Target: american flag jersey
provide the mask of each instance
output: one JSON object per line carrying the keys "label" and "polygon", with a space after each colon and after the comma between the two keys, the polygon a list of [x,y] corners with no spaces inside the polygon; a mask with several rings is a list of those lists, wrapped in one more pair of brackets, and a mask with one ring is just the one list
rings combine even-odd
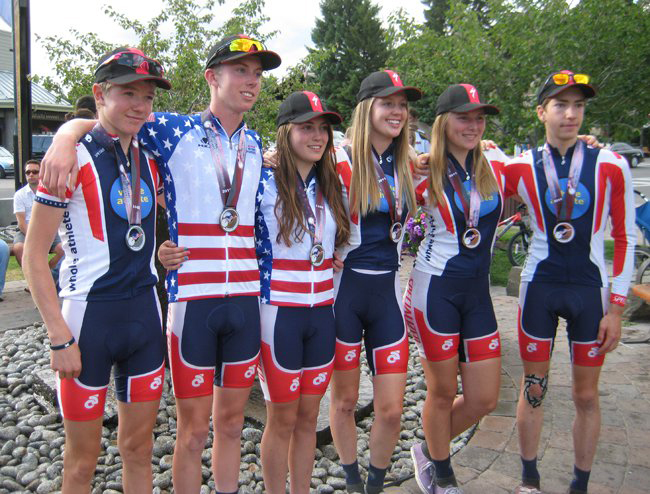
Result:
{"label": "american flag jersey", "polygon": [[[613,280],[610,292],[610,302],[624,306],[634,266],[634,250],[636,242],[635,214],[633,188],[630,170],[625,160],[620,156],[608,150],[587,147],[584,154],[583,165],[575,196],[571,223],[575,230],[575,239],[565,244],[561,244],[553,239],[552,231],[558,221],[550,202],[550,195],[542,163],[542,147],[527,152],[510,160],[505,169],[507,193],[519,195],[528,206],[533,234],[528,257],[520,278],[522,282],[542,281],[607,287],[609,283],[604,254],[604,238],[608,215],[612,222],[611,235],[614,239]],[[573,148],[570,148],[565,156],[565,164],[561,164],[561,157],[555,148],[551,150],[561,188],[565,190]]]}
{"label": "american flag jersey", "polygon": [[[140,251],[134,252],[127,247],[125,238],[129,225],[122,194],[122,186],[114,153],[101,146],[91,134],[86,134],[76,146],[78,173],[76,182],[73,187],[66,190],[64,201],[50,193],[41,183],[34,201],[50,206],[65,208],[63,219],[58,229],[65,255],[59,274],[60,296],[69,300],[93,301],[125,300],[140,294],[149,289],[158,281],[154,263],[156,203],[156,192],[160,184],[157,164],[150,153],[140,149],[142,227],[145,233],[145,245]],[[118,143],[117,152],[122,162],[126,164],[126,158]]]}
{"label": "american flag jersey", "polygon": [[[322,201],[325,211],[325,224],[322,234],[322,243],[324,250],[324,262],[319,266],[313,266],[310,260],[310,250],[312,246],[311,236],[305,232],[300,242],[293,241],[290,247],[277,238],[279,227],[275,213],[275,207],[278,194],[273,170],[265,168],[262,172],[256,203],[256,247],[259,260],[261,284],[261,303],[280,306],[307,307],[329,305],[333,305],[333,274],[332,263],[337,227],[326,200]],[[313,171],[307,178],[306,194],[312,209],[316,215],[316,177]]]}
{"label": "american flag jersey", "polygon": [[[504,168],[508,158],[498,147],[483,151],[498,185],[498,189],[492,196],[482,199],[477,228],[481,234],[480,244],[474,249],[465,248],[461,243],[461,238],[466,228],[466,223],[460,199],[445,174],[443,201],[435,206],[431,204],[428,188],[428,176],[422,176],[415,179],[416,198],[426,214],[426,235],[419,246],[415,263],[416,268],[423,272],[438,276],[444,275],[456,278],[474,278],[488,274],[497,226],[503,207]],[[465,188],[469,190],[469,180],[461,179]]]}
{"label": "american flag jersey", "polygon": [[254,231],[254,209],[262,162],[261,140],[253,130],[246,130],[243,121],[232,136],[228,136],[218,119],[212,117],[223,152],[222,158],[230,177],[233,177],[240,134],[245,131],[246,158],[240,196],[236,208],[239,215],[239,225],[233,232],[227,233],[220,226],[219,219],[224,207],[220,192],[216,169],[200,115],[181,115],[174,113],[152,113],[139,134],[141,141],[157,157],[163,181],[170,239],[179,246],[186,247],[190,250],[189,258],[180,269],[168,273],[166,279],[169,302],[206,298],[244,295],[259,296],[259,271],[255,252]]}

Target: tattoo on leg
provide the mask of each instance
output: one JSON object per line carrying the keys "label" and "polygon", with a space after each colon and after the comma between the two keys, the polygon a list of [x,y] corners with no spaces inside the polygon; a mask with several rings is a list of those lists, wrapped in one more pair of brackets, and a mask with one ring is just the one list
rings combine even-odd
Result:
{"label": "tattoo on leg", "polygon": [[[530,374],[524,376],[524,395],[529,404],[534,408],[538,407],[542,404],[548,388],[548,374],[542,377],[537,376],[534,374]],[[536,385],[540,387],[542,393],[537,393],[531,394],[531,388]]]}

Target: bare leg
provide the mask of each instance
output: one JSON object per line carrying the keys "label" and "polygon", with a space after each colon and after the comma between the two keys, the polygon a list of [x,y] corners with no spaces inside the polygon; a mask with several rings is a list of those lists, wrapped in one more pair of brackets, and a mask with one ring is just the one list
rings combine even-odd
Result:
{"label": "bare leg", "polygon": [[[550,361],[538,362],[523,361],[524,367],[524,377],[522,377],[521,389],[517,407],[517,425],[519,437],[520,452],[522,457],[526,460],[533,460],[537,455],[543,421],[543,405],[533,407],[529,402],[525,394],[525,376],[532,375],[542,378],[547,376],[549,371]],[[542,396],[542,390],[539,385],[535,384],[529,388],[529,396],[540,400]]]}
{"label": "bare leg", "polygon": [[601,367],[592,367],[573,365],[573,399],[576,409],[576,414],[573,425],[573,435],[575,458],[575,465],[582,470],[590,472],[596,450],[600,432],[601,418],[599,403],[598,384]]}
{"label": "bare leg", "polygon": [[300,399],[287,403],[273,403],[266,400],[267,420],[262,437],[261,452],[262,469],[265,489],[270,494],[286,494],[286,482],[289,459],[289,447],[296,423]]}
{"label": "bare leg", "polygon": [[333,439],[342,464],[353,464],[357,459],[357,435],[354,414],[358,398],[360,374],[359,368],[353,370],[345,371],[334,370],[331,382],[330,422]]}
{"label": "bare leg", "polygon": [[300,396],[297,418],[291,439],[289,454],[290,488],[292,494],[309,494],[311,477],[314,464],[314,454],[316,446],[316,427],[320,402],[323,395],[312,395],[304,394]]}
{"label": "bare leg", "polygon": [[401,418],[406,380],[406,373],[386,374],[373,377],[373,387],[374,419],[370,435],[370,460],[372,465],[378,468],[388,468],[401,428]]}
{"label": "bare leg", "polygon": [[152,487],[152,451],[153,445],[152,432],[155,425],[159,404],[159,400],[145,402],[131,403],[118,402],[118,447],[123,463],[123,482],[124,492],[128,494],[136,494],[150,491]]}
{"label": "bare leg", "polygon": [[100,451],[100,446],[102,422],[102,417],[92,421],[78,421],[64,420],[65,439],[63,481],[62,494],[82,494],[89,493],[97,462]]}

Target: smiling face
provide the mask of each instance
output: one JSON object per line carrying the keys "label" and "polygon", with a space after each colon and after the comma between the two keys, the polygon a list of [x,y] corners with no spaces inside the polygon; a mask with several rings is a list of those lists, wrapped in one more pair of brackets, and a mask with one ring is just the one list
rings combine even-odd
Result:
{"label": "smiling face", "polygon": [[459,113],[449,112],[445,132],[447,149],[456,156],[463,156],[478,146],[484,133],[486,121],[484,112],[481,108],[465,113]]}
{"label": "smiling face", "polygon": [[132,137],[136,135],[152,111],[152,107],[155,93],[155,84],[150,81],[136,81],[131,83],[120,85],[115,84],[105,89],[99,84],[93,85],[93,91],[97,104],[99,119],[101,124],[110,134],[117,135],[124,142],[129,142]]}
{"label": "smiling face", "polygon": [[393,139],[399,136],[408,118],[408,104],[407,99],[403,92],[399,92],[389,96],[381,98],[375,98],[371,108],[370,115],[371,127],[370,138],[373,145],[377,150],[384,149],[388,146]]}
{"label": "smiling face", "polygon": [[219,107],[226,108],[233,113],[242,115],[253,107],[259,95],[263,70],[260,59],[256,56],[247,56],[230,62],[226,62],[206,71],[206,78],[213,89],[212,96],[217,102]]}
{"label": "smiling face", "polygon": [[538,118],[545,124],[547,139],[552,146],[559,146],[565,144],[572,145],[576,140],[583,121],[586,102],[583,92],[578,88],[570,88],[543,102],[545,103],[537,107]]}
{"label": "smiling face", "polygon": [[328,143],[330,126],[328,121],[323,117],[319,117],[307,122],[294,124],[290,124],[289,141],[297,167],[309,167],[314,163],[321,159]]}

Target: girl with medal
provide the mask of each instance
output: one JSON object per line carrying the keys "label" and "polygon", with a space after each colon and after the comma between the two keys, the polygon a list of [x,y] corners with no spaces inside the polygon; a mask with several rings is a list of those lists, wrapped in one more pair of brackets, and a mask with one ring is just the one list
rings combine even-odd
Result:
{"label": "girl with medal", "polygon": [[[481,141],[486,126],[486,116],[500,112],[496,107],[482,102],[475,87],[467,83],[449,86],[438,98],[432,134],[427,175],[417,179],[416,197],[426,213],[429,226],[425,239],[421,242],[404,298],[405,321],[418,346],[427,384],[427,395],[422,413],[422,419],[426,442],[414,445],[411,450],[417,482],[423,493],[460,493],[450,462],[449,445],[451,440],[494,409],[497,403],[500,384],[500,343],[496,320],[489,291],[489,268],[496,229],[502,210],[502,172],[507,157],[495,146],[483,152]],[[463,394],[456,399],[457,375],[459,366],[463,385]]]}
{"label": "girl with medal", "polygon": [[368,493],[380,492],[401,428],[401,417],[408,359],[408,342],[404,324],[398,273],[403,229],[406,213],[415,209],[415,201],[409,157],[408,131],[408,103],[422,98],[418,88],[404,86],[397,72],[386,70],[372,73],[362,81],[353,116],[350,147],[337,150],[337,170],[343,186],[343,198],[349,215],[351,234],[349,244],[337,250],[337,256],[344,262],[344,268],[335,275],[337,344],[331,395],[330,421],[333,438],[345,473],[348,492],[365,492],[357,460],[357,435],[354,414],[359,395],[361,342],[365,342],[365,352],[372,375],[374,395],[374,418],[370,438],[370,459],[366,489]]}
{"label": "girl with medal", "polygon": [[277,122],[277,167],[263,169],[256,204],[256,248],[260,266],[262,343],[259,373],[267,408],[267,421],[262,439],[261,454],[265,491],[272,494],[285,492],[288,469],[292,493],[309,493],[316,441],[316,423],[321,399],[330,381],[334,360],[335,340],[333,276],[332,260],[335,247],[346,243],[349,236],[349,225],[334,164],[332,125],[341,124],[341,117],[336,113],[326,111],[317,95],[307,91],[293,92],[280,106]]}
{"label": "girl with medal", "polygon": [[[100,121],[77,145],[78,177],[61,199],[41,185],[36,198],[27,238],[24,269],[34,298],[48,330],[52,370],[57,371],[57,389],[65,430],[63,493],[89,492],[99,453],[104,406],[111,370],[114,369],[119,422],[117,443],[123,463],[122,475],[125,493],[140,493],[152,490],[151,454],[153,445],[152,434],[163,386],[164,370],[164,345],[159,306],[155,288],[157,278],[153,264],[157,191],[161,184],[153,156],[141,149],[135,137],[151,112],[156,87],[170,89],[161,65],[137,49],[120,48],[102,57],[96,69],[93,89]],[[65,255],[59,279],[63,304],[60,309],[56,292],[47,264],[47,252],[58,227]]]}

